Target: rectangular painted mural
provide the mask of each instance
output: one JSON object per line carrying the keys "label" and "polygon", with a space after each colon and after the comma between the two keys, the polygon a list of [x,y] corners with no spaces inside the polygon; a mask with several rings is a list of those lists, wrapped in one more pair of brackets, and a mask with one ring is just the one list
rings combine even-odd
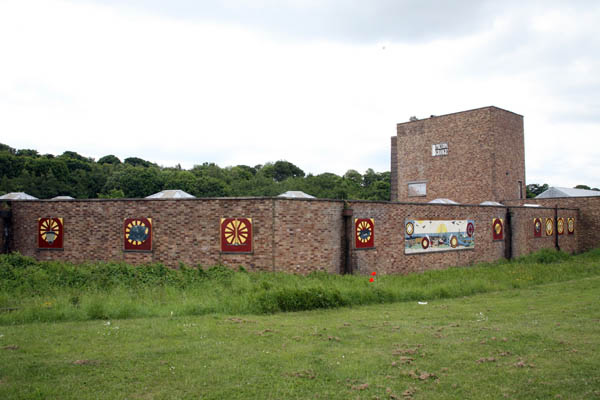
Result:
{"label": "rectangular painted mural", "polygon": [[475,244],[474,238],[475,228],[474,220],[425,220],[405,219],[405,254],[409,254],[424,253],[473,249]]}
{"label": "rectangular painted mural", "polygon": [[124,220],[123,230],[124,232],[124,251],[152,251],[152,218],[128,218]]}
{"label": "rectangular painted mural", "polygon": [[252,253],[252,218],[221,218],[220,233],[221,252],[228,253]]}
{"label": "rectangular painted mural", "polygon": [[355,249],[363,249],[374,248],[374,219],[370,218],[355,218]]}
{"label": "rectangular painted mural", "polygon": [[49,217],[45,218],[38,218],[38,225],[37,240],[39,249],[63,249],[63,241],[64,231],[63,218],[56,218]]}

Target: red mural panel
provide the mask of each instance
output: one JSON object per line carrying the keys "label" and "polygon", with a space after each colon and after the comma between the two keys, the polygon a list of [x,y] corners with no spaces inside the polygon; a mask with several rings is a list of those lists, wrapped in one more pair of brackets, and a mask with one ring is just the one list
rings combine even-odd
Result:
{"label": "red mural panel", "polygon": [[541,218],[534,218],[533,223],[533,231],[534,237],[541,237],[542,235],[542,223]]}
{"label": "red mural panel", "polygon": [[493,240],[503,240],[503,219],[499,218],[494,218],[493,221]]}
{"label": "red mural panel", "polygon": [[63,241],[64,231],[63,218],[38,218],[38,232],[37,236],[38,240],[38,248],[43,249],[63,249]]}
{"label": "red mural panel", "polygon": [[370,218],[355,218],[355,248],[359,249],[374,248],[374,219]]}
{"label": "red mural panel", "polygon": [[246,253],[252,252],[252,219],[248,218],[221,218],[220,232],[221,252]]}
{"label": "red mural panel", "polygon": [[563,235],[564,233],[564,217],[563,219],[562,217],[557,219],[557,231],[558,235]]}
{"label": "red mural panel", "polygon": [[124,226],[123,230],[124,234],[124,238],[123,242],[125,251],[152,251],[152,218],[128,218],[124,220]]}
{"label": "red mural panel", "polygon": [[567,220],[567,228],[568,234],[574,234],[575,224],[575,219],[571,217],[570,216]]}

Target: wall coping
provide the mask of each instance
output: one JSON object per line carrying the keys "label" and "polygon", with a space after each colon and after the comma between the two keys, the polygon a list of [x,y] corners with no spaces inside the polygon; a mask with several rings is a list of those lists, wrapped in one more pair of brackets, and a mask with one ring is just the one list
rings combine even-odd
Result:
{"label": "wall coping", "polygon": [[430,117],[426,118],[418,119],[415,121],[409,121],[398,123],[397,122],[397,126],[410,124],[421,121],[424,121],[437,118],[450,116],[454,115],[467,113],[484,110],[489,109],[489,110],[494,109],[509,113],[515,115],[519,116],[523,118],[523,115],[513,112],[496,106],[490,105],[492,106],[486,106],[467,110],[455,112],[439,115],[434,115]]}
{"label": "wall coping", "polygon": [[[502,206],[492,205],[470,204],[444,204],[436,203],[408,202],[368,200],[349,200],[309,198],[285,198],[274,196],[276,197],[216,197],[198,198],[158,199],[136,198],[95,199],[62,199],[58,200],[52,199],[22,200],[6,200],[7,203],[17,202],[22,203],[62,203],[85,202],[154,202],[175,201],[190,202],[199,201],[197,202],[216,201],[285,201],[314,202],[346,203],[396,205],[423,206],[446,207],[494,208],[501,209],[519,208],[522,209],[548,209],[571,210],[576,211],[580,208],[572,207],[555,207],[549,206],[531,207],[520,205],[506,205]],[[589,196],[588,198],[598,198],[600,201],[600,196]],[[574,199],[571,197],[566,197],[566,199]]]}

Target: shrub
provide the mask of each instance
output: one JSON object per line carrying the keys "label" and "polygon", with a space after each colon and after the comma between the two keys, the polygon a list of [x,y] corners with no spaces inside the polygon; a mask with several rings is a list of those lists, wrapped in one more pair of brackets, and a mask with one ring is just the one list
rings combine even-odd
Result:
{"label": "shrub", "polygon": [[272,312],[277,310],[284,311],[296,311],[331,308],[344,306],[348,304],[347,302],[338,291],[333,289],[327,290],[317,287],[303,289],[291,288],[285,288],[274,291],[264,292],[259,296],[258,300],[259,308],[265,312]]}
{"label": "shrub", "polygon": [[218,265],[209,268],[206,272],[207,277],[212,280],[221,281],[221,282],[230,281],[235,273],[233,270],[226,267],[222,265]]}
{"label": "shrub", "polygon": [[86,308],[86,312],[87,316],[91,319],[108,319],[108,315],[106,311],[104,303],[98,300],[93,300]]}
{"label": "shrub", "polygon": [[521,262],[534,263],[545,264],[549,264],[562,262],[570,260],[572,256],[564,252],[553,249],[543,249],[536,252],[519,258],[518,261]]}

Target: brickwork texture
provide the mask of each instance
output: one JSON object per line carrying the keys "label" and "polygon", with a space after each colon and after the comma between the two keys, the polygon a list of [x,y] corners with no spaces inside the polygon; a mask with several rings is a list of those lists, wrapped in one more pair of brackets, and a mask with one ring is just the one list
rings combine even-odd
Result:
{"label": "brickwork texture", "polygon": [[[392,140],[392,151],[396,146],[396,154],[391,156],[392,201],[427,202],[437,198],[447,198],[463,204],[478,204],[484,201],[501,201],[509,199],[518,199],[525,195],[525,166],[523,116],[491,106],[468,111],[461,112],[398,124],[396,140]],[[412,182],[424,182],[426,186],[426,196],[409,196],[408,184]],[[432,145],[447,144],[448,148],[447,155],[432,156]]]}
{"label": "brickwork texture", "polygon": [[[210,266],[220,264],[235,268],[242,266],[253,271],[281,271],[302,274],[318,271],[341,273],[346,270],[361,274],[372,272],[398,274],[494,261],[505,257],[509,245],[513,258],[542,248],[555,248],[555,237],[533,238],[532,223],[534,218],[554,217],[556,209],[544,207],[510,207],[355,201],[351,202],[320,200],[265,198],[232,199],[119,200],[12,201],[13,249],[40,260],[61,260],[80,262],[92,260],[121,261],[138,265],[159,262],[172,267],[181,264]],[[475,220],[475,249],[423,254],[404,254],[405,219],[458,220]],[[237,218],[251,218],[253,227],[253,248],[251,253],[236,254],[222,253],[220,246],[220,219]],[[343,211],[352,210],[352,218],[373,218],[375,222],[375,247],[371,249],[356,249],[352,235],[349,258],[350,265],[346,266],[345,236]],[[125,218],[152,218],[153,232],[153,249],[149,252],[124,252],[123,223]],[[37,218],[60,217],[64,219],[64,250],[37,249]],[[579,251],[581,232],[586,226],[576,208],[558,209],[559,216],[577,218],[576,235],[563,235],[558,238],[561,249],[570,252]],[[498,241],[493,241],[492,222],[494,218],[507,219],[507,211],[511,216],[511,234]],[[600,202],[592,206],[600,209]]]}

